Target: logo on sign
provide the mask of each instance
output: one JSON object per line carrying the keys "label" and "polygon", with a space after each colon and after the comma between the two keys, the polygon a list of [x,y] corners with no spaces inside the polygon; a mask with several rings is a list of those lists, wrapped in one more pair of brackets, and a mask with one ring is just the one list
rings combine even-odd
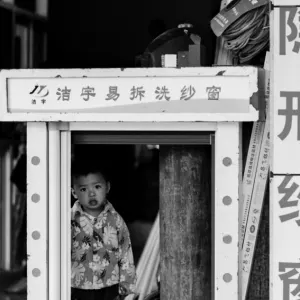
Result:
{"label": "logo on sign", "polygon": [[35,85],[35,86],[31,92],[29,94],[33,97],[35,97],[32,100],[32,104],[37,104],[37,99],[35,98],[40,98],[41,101],[44,105],[46,101],[45,97],[46,98],[49,94],[49,91],[46,85]]}
{"label": "logo on sign", "polygon": [[213,87],[207,87],[206,91],[208,94],[208,100],[219,100],[219,95],[221,91],[221,87],[211,86]]}

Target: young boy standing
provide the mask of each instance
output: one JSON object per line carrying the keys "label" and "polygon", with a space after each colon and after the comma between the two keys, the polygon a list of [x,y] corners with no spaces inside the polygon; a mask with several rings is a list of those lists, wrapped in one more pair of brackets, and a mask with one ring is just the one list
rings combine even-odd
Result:
{"label": "young boy standing", "polygon": [[119,294],[123,299],[126,295],[134,293],[136,276],[129,232],[127,226],[122,218],[116,211],[106,197],[110,189],[110,183],[107,178],[105,172],[99,167],[95,161],[91,162],[81,162],[72,165],[72,193],[76,200],[72,208],[71,224],[72,226],[72,269],[71,284],[72,290],[72,300],[114,300]]}

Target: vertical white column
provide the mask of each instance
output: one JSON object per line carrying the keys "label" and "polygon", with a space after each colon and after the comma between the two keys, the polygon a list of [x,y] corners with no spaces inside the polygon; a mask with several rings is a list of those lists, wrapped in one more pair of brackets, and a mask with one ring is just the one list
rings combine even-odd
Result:
{"label": "vertical white column", "polygon": [[27,239],[28,267],[28,300],[35,300],[48,299],[48,150],[47,124],[43,122],[28,122],[27,125]]}
{"label": "vertical white column", "polygon": [[214,300],[229,299],[234,300],[238,300],[238,256],[239,252],[238,245],[239,207],[239,189],[241,181],[240,158],[240,123],[226,122],[228,123],[218,123],[218,127],[215,136],[215,157],[214,166],[215,181],[214,228]]}
{"label": "vertical white column", "polygon": [[71,173],[71,131],[62,131],[61,134],[61,188],[61,213],[60,217],[61,221],[60,227],[61,225],[61,299],[66,300],[70,300],[70,293],[71,285],[70,287],[71,273],[71,229],[70,231],[71,225]]}
{"label": "vertical white column", "polygon": [[60,141],[60,133],[57,123],[50,123],[49,126],[49,292],[49,300],[59,300],[61,291],[61,243],[61,229],[60,225],[61,203],[61,192],[60,190],[61,186],[60,182],[61,178],[60,165],[61,148]]}

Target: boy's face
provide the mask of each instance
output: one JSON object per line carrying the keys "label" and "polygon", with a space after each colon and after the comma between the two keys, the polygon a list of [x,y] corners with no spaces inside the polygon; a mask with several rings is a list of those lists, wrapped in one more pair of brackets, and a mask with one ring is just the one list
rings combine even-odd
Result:
{"label": "boy's face", "polygon": [[72,189],[72,193],[75,198],[79,200],[80,203],[83,207],[88,213],[93,212],[100,212],[106,199],[106,196],[110,189],[110,185],[100,173],[92,173],[85,176],[80,176],[74,179],[74,184]]}

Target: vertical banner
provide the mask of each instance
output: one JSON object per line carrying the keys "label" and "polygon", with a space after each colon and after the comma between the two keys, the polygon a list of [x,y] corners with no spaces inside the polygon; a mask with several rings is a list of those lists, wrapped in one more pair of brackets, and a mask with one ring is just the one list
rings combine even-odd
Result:
{"label": "vertical banner", "polygon": [[299,7],[293,6],[289,6],[275,7],[272,13],[273,24],[272,32],[273,80],[272,85],[273,101],[271,101],[273,124],[273,153],[272,172],[276,174],[286,174],[284,173],[296,174],[300,173],[300,83],[300,0],[299,1]]}
{"label": "vertical banner", "polygon": [[271,172],[270,186],[271,190],[270,197],[270,300],[293,300],[300,299],[300,218],[299,213],[300,201],[300,1],[279,1],[273,0],[274,8],[271,13],[271,47],[272,61],[271,72],[272,76],[271,89],[271,137],[272,147],[270,168]]}
{"label": "vertical banner", "polygon": [[298,300],[300,296],[300,221],[299,210],[300,188],[300,176],[282,175],[284,176],[275,176],[272,180],[272,190],[271,201],[273,208],[271,214],[271,234],[270,247],[272,255],[271,258],[271,288],[270,299],[275,300]]}

